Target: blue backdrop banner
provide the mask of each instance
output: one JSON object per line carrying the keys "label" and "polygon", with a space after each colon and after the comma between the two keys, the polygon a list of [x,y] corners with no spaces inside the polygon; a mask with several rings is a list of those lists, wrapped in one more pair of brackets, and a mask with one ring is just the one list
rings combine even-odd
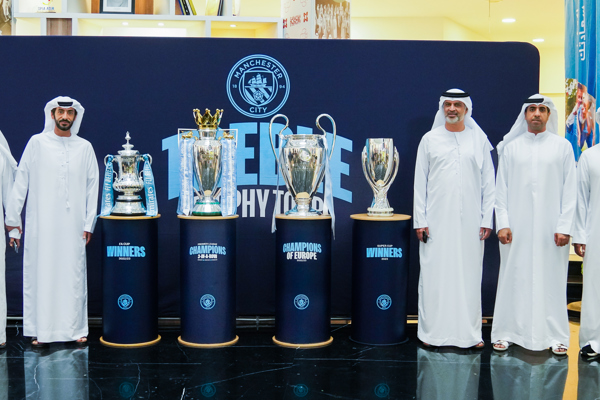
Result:
{"label": "blue backdrop banner", "polygon": [[565,0],[565,58],[566,132],[565,136],[572,144],[576,160],[577,162],[583,150],[599,143],[599,133],[595,121],[598,87],[598,37],[597,24],[600,20],[600,10],[597,4],[597,0]]}
{"label": "blue backdrop banner", "polygon": [[[151,154],[160,217],[158,248],[159,316],[178,316],[180,308],[180,281],[179,226],[177,216],[180,159],[177,134],[179,128],[196,129],[192,109],[224,109],[221,128],[238,129],[237,164],[237,311],[239,315],[273,315],[275,311],[275,234],[271,233],[271,213],[278,198],[281,212],[292,208],[292,198],[281,185],[277,191],[276,164],[269,137],[269,120],[277,113],[284,113],[292,123],[287,133],[321,134],[314,121],[322,113],[330,114],[337,124],[337,136],[330,163],[330,178],[336,217],[336,236],[332,243],[331,314],[349,316],[351,306],[352,236],[351,214],[367,212],[373,194],[363,175],[360,158],[366,138],[392,137],[400,155],[399,172],[387,195],[395,213],[412,214],[414,167],[419,140],[431,128],[441,92],[457,86],[471,93],[474,106],[473,115],[494,145],[508,132],[525,99],[539,90],[539,55],[535,46],[524,43],[445,42],[425,41],[340,41],[194,38],[10,37],[0,37],[3,54],[11,54],[0,63],[5,99],[0,110],[0,125],[18,161],[30,136],[41,131],[44,123],[43,108],[47,101],[59,95],[70,95],[87,108],[79,135],[91,142],[98,157],[100,172],[104,173],[103,157],[120,149],[125,131],[140,139],[135,143],[141,154]],[[99,222],[88,250],[89,314],[102,315],[102,293],[100,239],[103,226]],[[484,315],[492,315],[499,264],[498,245],[495,236],[486,242],[482,293]],[[22,299],[22,254],[7,253],[7,284],[10,315],[20,315]],[[408,314],[416,314],[417,286],[419,271],[417,240],[411,232]],[[320,121],[331,147],[333,128],[325,118]],[[322,184],[312,207],[323,210]],[[277,132],[284,126],[275,124],[272,131]]]}

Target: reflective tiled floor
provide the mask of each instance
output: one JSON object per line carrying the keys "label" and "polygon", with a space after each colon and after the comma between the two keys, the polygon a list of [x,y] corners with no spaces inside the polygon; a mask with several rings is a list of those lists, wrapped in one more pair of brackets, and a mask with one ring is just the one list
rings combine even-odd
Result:
{"label": "reflective tiled floor", "polygon": [[503,355],[494,354],[489,343],[490,327],[484,326],[485,349],[481,351],[448,348],[433,350],[422,349],[416,338],[416,325],[408,325],[409,340],[406,344],[389,347],[359,345],[349,340],[350,327],[333,328],[334,343],[326,348],[306,350],[281,348],[272,344],[272,330],[239,330],[240,341],[233,347],[207,350],[186,348],[177,343],[178,330],[161,330],[162,340],[157,346],[137,349],[117,349],[104,347],[99,342],[101,329],[91,329],[89,347],[81,349],[65,344],[54,344],[47,350],[34,352],[15,327],[8,329],[8,349],[0,352],[0,400],[9,399],[75,400],[82,399],[295,399],[479,399],[589,399],[600,399],[600,363],[582,361],[577,353],[577,326],[573,324],[571,346],[568,357],[559,358],[548,352],[529,352],[514,345]]}

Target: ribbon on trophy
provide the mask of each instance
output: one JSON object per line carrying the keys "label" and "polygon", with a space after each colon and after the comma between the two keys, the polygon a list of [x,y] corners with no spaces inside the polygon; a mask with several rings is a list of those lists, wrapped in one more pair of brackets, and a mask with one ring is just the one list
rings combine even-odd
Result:
{"label": "ribbon on trophy", "polygon": [[331,216],[332,220],[331,227],[334,241],[335,239],[335,215],[333,203],[333,194],[331,181],[330,164],[330,158],[331,157],[327,156],[328,152],[328,141],[324,139],[324,145],[326,157],[325,174],[324,202],[324,215],[328,211]]}
{"label": "ribbon on trophy", "polygon": [[146,200],[146,205],[147,211],[145,215],[153,217],[158,215],[157,199],[156,195],[154,178],[153,173],[151,167],[152,159],[149,154],[144,154],[142,157],[144,161],[143,174],[145,192]]}
{"label": "ribbon on trophy", "polygon": [[180,172],[179,176],[180,180],[180,193],[177,214],[189,216],[191,213],[194,206],[194,188],[193,149],[195,139],[191,130],[189,133],[184,135],[180,135],[179,147],[180,155]]}
{"label": "ribbon on trophy", "polygon": [[232,135],[225,132],[223,129],[223,135],[221,139],[222,149],[222,165],[221,188],[221,198],[220,202],[221,206],[221,212],[223,216],[235,215],[237,212],[237,183],[236,179],[237,169],[236,157],[237,153],[236,149],[237,145],[237,138]]}
{"label": "ribbon on trophy", "polygon": [[[280,139],[279,150],[276,161],[277,173],[276,192],[276,200],[273,212],[272,219],[272,228],[271,233],[274,233],[276,230],[276,214],[279,209],[280,205],[280,198],[283,197],[279,195],[279,187],[280,169],[281,167],[279,161],[281,158],[283,147],[281,142],[281,138],[277,135]],[[273,120],[272,118],[271,124]],[[286,127],[287,129],[287,124]]]}
{"label": "ribbon on trophy", "polygon": [[105,165],[106,167],[103,184],[101,212],[100,213],[101,216],[109,216],[114,206],[113,182],[114,176],[113,163],[114,155],[107,155],[105,158]]}

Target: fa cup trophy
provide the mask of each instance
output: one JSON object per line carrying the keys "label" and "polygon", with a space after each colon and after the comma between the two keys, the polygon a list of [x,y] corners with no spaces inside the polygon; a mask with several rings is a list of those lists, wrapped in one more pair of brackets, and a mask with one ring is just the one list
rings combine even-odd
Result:
{"label": "fa cup trophy", "polygon": [[374,198],[370,208],[368,208],[368,215],[372,217],[389,217],[393,215],[393,208],[390,207],[387,197],[388,191],[397,174],[399,157],[396,149],[393,145],[393,139],[374,138],[376,139],[366,139],[366,145],[362,152],[362,165],[364,174],[374,193]]}
{"label": "fa cup trophy", "polygon": [[194,114],[198,129],[199,136],[193,146],[193,162],[195,174],[199,187],[199,189],[197,193],[199,197],[191,213],[196,216],[221,216],[221,208],[217,198],[220,194],[221,188],[217,189],[222,173],[222,143],[216,138],[218,126],[222,117],[223,110],[217,109],[213,117],[207,108],[203,115],[198,109],[194,109]]}
{"label": "fa cup trophy", "polygon": [[[157,216],[156,194],[154,187],[154,180],[151,168],[152,158],[149,154],[141,155],[138,150],[134,150],[133,145],[129,143],[131,138],[128,131],[125,138],[127,143],[121,146],[125,149],[118,151],[118,155],[107,155],[104,160],[106,168],[103,187],[102,206],[101,215],[132,216],[139,216],[144,215]],[[136,193],[146,188],[146,199],[148,211],[142,202],[141,196]],[[117,197],[113,207],[113,190],[124,193]],[[144,160],[144,167],[143,172],[139,172],[139,163]],[[118,173],[113,171],[113,161],[117,161]],[[117,176],[113,184],[113,174]]]}
{"label": "fa cup trophy", "polygon": [[[330,158],[335,144],[336,128],[334,120],[328,114],[321,114],[317,119],[317,126],[324,134],[295,134],[283,135],[284,130],[289,126],[289,120],[284,114],[277,114],[270,120],[269,131],[272,148],[287,187],[294,198],[296,205],[291,210],[287,211],[286,215],[305,217],[320,215],[321,213],[311,208],[312,199],[325,175]],[[319,119],[326,116],[333,124],[333,143],[328,156],[327,152],[326,131],[320,126]],[[286,120],[285,126],[278,134],[280,139],[279,156],[276,151],[272,131],[273,121],[280,116]],[[332,195],[326,191],[325,197]]]}

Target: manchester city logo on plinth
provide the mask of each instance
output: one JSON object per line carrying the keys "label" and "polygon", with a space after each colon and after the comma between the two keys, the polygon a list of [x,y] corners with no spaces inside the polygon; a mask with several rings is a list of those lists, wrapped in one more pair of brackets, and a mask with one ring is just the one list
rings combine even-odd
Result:
{"label": "manchester city logo on plinth", "polygon": [[216,393],[216,387],[212,384],[206,384],[201,386],[201,393],[203,397],[207,397],[208,398],[213,397]]}
{"label": "manchester city logo on plinth", "polygon": [[294,299],[294,304],[297,309],[302,310],[306,309],[309,305],[309,299],[306,295],[302,294],[298,294]]}
{"label": "manchester city logo on plinth", "polygon": [[227,79],[227,94],[233,106],[243,115],[253,118],[261,118],[271,116],[283,107],[289,95],[290,85],[289,77],[283,65],[273,58],[265,55],[257,54],[248,56],[237,62],[231,70]]}
{"label": "manchester city logo on plinth", "polygon": [[380,383],[375,387],[374,392],[377,397],[381,398],[385,398],[389,396],[390,390],[389,386],[388,385],[384,383]]}
{"label": "manchester city logo on plinth", "polygon": [[118,306],[123,310],[127,310],[131,308],[133,304],[133,300],[131,296],[126,294],[122,294],[118,299]]}
{"label": "manchester city logo on plinth", "polygon": [[206,294],[201,297],[200,302],[201,307],[206,310],[209,310],[215,307],[216,300],[213,295],[207,294]]}
{"label": "manchester city logo on plinth", "polygon": [[300,397],[300,398],[304,397],[308,394],[309,390],[309,389],[306,385],[302,384],[300,384],[294,386],[294,390],[293,390],[296,397]]}
{"label": "manchester city logo on plinth", "polygon": [[389,309],[392,303],[390,296],[383,294],[384,295],[380,295],[377,299],[377,305],[381,310],[385,310]]}

